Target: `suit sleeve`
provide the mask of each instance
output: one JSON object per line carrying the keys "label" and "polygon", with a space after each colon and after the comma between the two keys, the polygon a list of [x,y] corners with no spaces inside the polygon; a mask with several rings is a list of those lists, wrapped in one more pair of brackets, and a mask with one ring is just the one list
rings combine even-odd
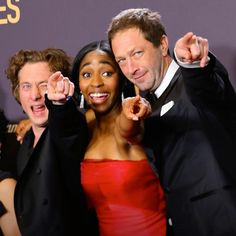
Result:
{"label": "suit sleeve", "polygon": [[64,179],[67,185],[71,191],[75,191],[75,186],[79,184],[80,186],[80,163],[84,156],[85,151],[88,143],[88,132],[86,120],[84,115],[79,111],[77,109],[72,99],[68,101],[65,105],[53,105],[46,97],[46,104],[49,110],[48,126],[52,141],[57,150],[59,157],[61,169],[63,173]]}
{"label": "suit sleeve", "polygon": [[181,67],[182,74],[187,93],[190,99],[195,106],[200,110],[206,113],[209,112],[215,116],[222,122],[233,137],[236,141],[236,94],[234,89],[230,81],[228,73],[224,66],[217,59],[213,54],[209,53],[210,61],[206,67],[202,68],[197,68],[193,69]]}

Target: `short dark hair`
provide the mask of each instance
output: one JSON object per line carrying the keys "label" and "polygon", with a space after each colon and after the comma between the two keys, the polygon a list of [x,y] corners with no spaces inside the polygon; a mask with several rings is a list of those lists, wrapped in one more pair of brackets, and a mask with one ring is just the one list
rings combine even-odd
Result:
{"label": "short dark hair", "polygon": [[127,29],[132,28],[136,28],[140,30],[143,34],[146,40],[150,41],[153,45],[157,47],[160,45],[160,41],[163,35],[167,35],[165,29],[164,25],[161,22],[161,15],[157,12],[149,10],[151,9],[145,8],[130,8],[132,9],[127,9],[122,11],[117,15],[113,18],[107,30],[108,39],[111,46],[111,41],[115,35],[116,34],[121,31]]}

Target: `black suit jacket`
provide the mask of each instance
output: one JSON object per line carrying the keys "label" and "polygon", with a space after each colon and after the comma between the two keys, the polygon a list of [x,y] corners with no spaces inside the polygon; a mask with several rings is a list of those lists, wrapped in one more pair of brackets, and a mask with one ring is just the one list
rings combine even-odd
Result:
{"label": "black suit jacket", "polygon": [[[236,216],[236,200],[235,196],[236,170],[236,97],[235,92],[230,84],[226,70],[216,59],[213,55],[210,55],[210,62],[208,66],[204,68],[193,69],[179,68],[169,86],[153,107],[153,114],[145,120],[145,132],[144,141],[147,148],[151,148],[154,152],[152,163],[158,171],[159,176],[167,197],[167,202],[168,212],[174,231],[174,235],[188,236],[221,235],[236,235],[236,230],[232,218]],[[168,103],[173,106],[161,115],[161,111]],[[222,207],[223,201],[227,201]]]}
{"label": "black suit jacket", "polygon": [[[15,208],[17,219],[22,235],[27,236],[59,236],[76,235],[88,235],[83,231],[86,231],[86,205],[82,190],[80,183],[80,162],[83,156],[86,145],[86,139],[87,131],[85,126],[76,127],[80,131],[77,136],[80,136],[80,142],[77,147],[80,151],[76,156],[64,153],[63,147],[70,144],[70,139],[61,140],[62,145],[56,146],[54,142],[55,137],[51,134],[56,128],[53,123],[54,116],[50,115],[49,124],[43,133],[35,148],[31,149],[34,138],[32,130],[28,132],[19,151],[18,160],[18,170],[19,176],[14,197],[15,203]],[[79,119],[83,124],[84,117],[79,115],[73,119]],[[60,109],[58,107],[54,109]],[[63,123],[63,118],[61,122]]]}

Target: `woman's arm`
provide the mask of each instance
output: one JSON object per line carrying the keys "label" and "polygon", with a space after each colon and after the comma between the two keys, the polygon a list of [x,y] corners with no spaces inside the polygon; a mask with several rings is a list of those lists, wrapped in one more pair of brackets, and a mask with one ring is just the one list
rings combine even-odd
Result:
{"label": "woman's arm", "polygon": [[133,143],[137,143],[141,141],[143,132],[143,124],[142,120],[151,114],[151,107],[148,101],[138,95],[139,96],[124,99],[122,103],[122,111],[120,115],[117,120],[118,124],[119,131],[121,136],[127,140],[129,142]]}

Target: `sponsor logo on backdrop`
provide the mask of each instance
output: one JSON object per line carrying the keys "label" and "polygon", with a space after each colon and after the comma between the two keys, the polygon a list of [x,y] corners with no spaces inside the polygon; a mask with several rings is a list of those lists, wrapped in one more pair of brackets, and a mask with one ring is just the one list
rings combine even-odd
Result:
{"label": "sponsor logo on backdrop", "polygon": [[18,5],[16,4],[21,1],[19,0],[5,0],[5,4],[1,2],[0,3],[0,25],[11,24],[15,24],[19,22],[20,18],[20,9]]}
{"label": "sponsor logo on backdrop", "polygon": [[7,133],[15,133],[16,132],[17,124],[18,123],[9,123],[7,126]]}

